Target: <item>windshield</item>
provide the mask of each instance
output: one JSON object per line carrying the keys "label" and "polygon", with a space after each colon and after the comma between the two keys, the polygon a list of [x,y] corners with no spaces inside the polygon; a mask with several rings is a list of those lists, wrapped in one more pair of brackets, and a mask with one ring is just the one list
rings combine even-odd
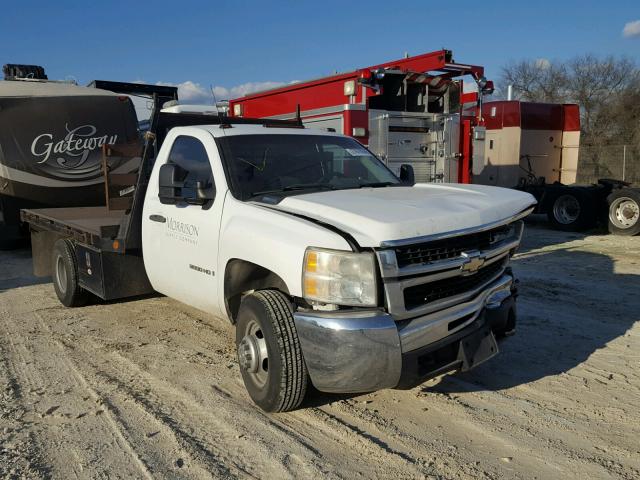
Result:
{"label": "windshield", "polygon": [[311,191],[332,190],[366,187],[377,187],[400,185],[399,179],[383,164],[358,142],[351,138],[316,135],[259,134],[261,135],[234,135],[216,139],[222,151],[231,186],[232,193],[238,198],[245,200],[267,194],[277,194],[286,195]]}

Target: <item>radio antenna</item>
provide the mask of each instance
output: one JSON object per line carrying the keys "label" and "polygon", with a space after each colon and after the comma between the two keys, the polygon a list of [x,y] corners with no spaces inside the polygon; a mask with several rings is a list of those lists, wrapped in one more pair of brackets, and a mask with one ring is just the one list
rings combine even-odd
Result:
{"label": "radio antenna", "polygon": [[217,106],[217,99],[215,93],[214,88],[212,84],[210,84],[210,88],[213,98],[214,102],[214,106]]}

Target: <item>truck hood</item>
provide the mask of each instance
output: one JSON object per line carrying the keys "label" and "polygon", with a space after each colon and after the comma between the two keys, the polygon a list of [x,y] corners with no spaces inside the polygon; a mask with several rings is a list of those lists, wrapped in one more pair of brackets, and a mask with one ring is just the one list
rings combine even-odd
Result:
{"label": "truck hood", "polygon": [[329,224],[349,234],[363,247],[378,247],[384,242],[439,234],[477,227],[507,219],[522,212],[537,203],[531,194],[509,189],[477,185],[436,184],[417,184],[412,187],[365,188],[312,193],[288,197],[272,207],[282,211],[304,216]]}

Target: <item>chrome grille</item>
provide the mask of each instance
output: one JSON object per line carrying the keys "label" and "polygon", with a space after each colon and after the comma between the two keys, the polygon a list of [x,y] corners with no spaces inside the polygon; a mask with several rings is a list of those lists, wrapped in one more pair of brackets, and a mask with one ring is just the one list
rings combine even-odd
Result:
{"label": "chrome grille", "polygon": [[459,257],[462,253],[475,250],[480,251],[490,249],[494,240],[503,234],[507,234],[512,226],[510,225],[505,225],[489,230],[470,234],[458,237],[448,238],[425,243],[399,247],[395,248],[397,264],[400,269],[408,266],[428,264],[437,261],[450,259]]}
{"label": "chrome grille", "polygon": [[515,251],[520,241],[523,229],[523,221],[516,221],[484,230],[479,230],[462,235],[413,243],[405,240],[376,251],[384,284],[386,306],[397,320],[401,320],[433,313],[468,301],[480,294],[482,289],[496,281],[503,275],[511,254]]}
{"label": "chrome grille", "polygon": [[405,309],[408,311],[439,300],[473,291],[494,280],[503,270],[505,266],[505,261],[503,260],[491,264],[478,270],[478,271],[472,274],[464,276],[456,276],[417,285],[409,287],[404,290],[404,297]]}

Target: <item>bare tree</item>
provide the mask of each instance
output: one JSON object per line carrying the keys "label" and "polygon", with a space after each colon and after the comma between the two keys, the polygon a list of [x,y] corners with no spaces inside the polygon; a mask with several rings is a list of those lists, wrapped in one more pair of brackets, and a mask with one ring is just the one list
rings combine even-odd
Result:
{"label": "bare tree", "polygon": [[611,56],[600,60],[592,55],[583,55],[568,62],[570,74],[570,87],[568,101],[576,103],[580,106],[582,114],[582,127],[584,132],[589,135],[603,135],[611,132],[609,123],[619,112],[613,111],[612,106],[618,104],[623,94],[630,89],[637,80],[639,73],[634,63],[625,58],[617,59]]}
{"label": "bare tree", "polygon": [[500,85],[503,91],[505,85],[512,85],[517,98],[524,101],[541,102],[563,102],[568,80],[567,68],[563,64],[552,63],[545,59],[537,60],[523,60],[503,67]]}

